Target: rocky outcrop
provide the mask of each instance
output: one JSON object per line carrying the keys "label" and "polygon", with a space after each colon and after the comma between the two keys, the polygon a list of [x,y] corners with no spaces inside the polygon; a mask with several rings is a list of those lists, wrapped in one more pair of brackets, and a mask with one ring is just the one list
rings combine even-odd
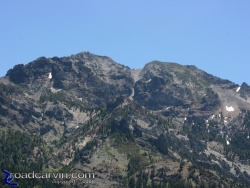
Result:
{"label": "rocky outcrop", "polygon": [[[109,182],[123,183],[122,179],[133,173],[133,178],[139,179],[141,172],[143,177],[151,182],[169,180],[175,177],[187,177],[196,186],[202,180],[208,181],[209,177],[220,177],[221,173],[226,176],[221,181],[233,178],[237,182],[248,180],[249,172],[249,160],[250,105],[248,101],[250,94],[250,87],[245,83],[239,88],[237,84],[211,75],[191,65],[185,66],[174,63],[167,63],[155,61],[149,63],[139,70],[132,70],[128,67],[114,62],[110,57],[94,55],[87,51],[67,57],[39,58],[25,65],[17,65],[7,72],[6,76],[0,80],[0,128],[6,129],[11,128],[20,129],[40,137],[55,148],[52,159],[46,165],[50,167],[64,167],[73,172],[77,168],[98,169],[100,181],[107,178],[102,175],[109,174]],[[153,173],[157,166],[167,173]],[[211,170],[217,175],[210,175],[199,169]],[[143,170],[147,169],[150,177],[146,178]],[[131,164],[139,164],[136,168],[132,169]],[[208,143],[216,144],[220,147],[213,147]],[[241,167],[234,167],[232,163]],[[178,166],[177,171],[173,166]],[[224,184],[229,185],[229,181]]]}
{"label": "rocky outcrop", "polygon": [[240,90],[239,93],[240,91],[240,96],[245,99],[248,99],[250,96],[250,86],[246,83],[244,82],[241,86]]}

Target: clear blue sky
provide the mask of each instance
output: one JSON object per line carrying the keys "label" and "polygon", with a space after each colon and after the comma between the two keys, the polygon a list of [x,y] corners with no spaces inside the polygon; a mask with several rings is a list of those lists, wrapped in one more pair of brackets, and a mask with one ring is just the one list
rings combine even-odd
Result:
{"label": "clear blue sky", "polygon": [[244,81],[250,84],[250,0],[244,0],[188,0],[143,0],[128,0],[124,1],[112,0],[45,0],[41,1],[27,0],[1,0],[0,5],[0,76],[4,76],[8,70],[17,64],[25,64],[41,56],[49,57],[58,56],[68,56],[85,50],[95,54],[109,56],[117,62],[133,68],[141,68],[147,63],[153,60],[179,63],[185,65],[195,65],[209,73],[228,79],[240,84]]}

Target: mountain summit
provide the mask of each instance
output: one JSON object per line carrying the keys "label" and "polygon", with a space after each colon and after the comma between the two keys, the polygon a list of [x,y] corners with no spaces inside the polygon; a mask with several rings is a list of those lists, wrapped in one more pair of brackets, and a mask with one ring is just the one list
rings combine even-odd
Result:
{"label": "mountain summit", "polygon": [[[56,57],[50,58],[41,57],[25,65],[20,64],[15,66],[7,72],[6,76],[0,79],[0,127],[2,134],[1,143],[7,143],[1,146],[1,157],[0,166],[4,169],[32,171],[36,170],[47,172],[95,172],[95,179],[93,184],[84,184],[78,183],[75,187],[245,187],[250,186],[250,87],[245,82],[240,86],[230,81],[219,78],[205,72],[192,65],[183,65],[157,61],[153,61],[147,64],[141,69],[135,70],[117,63],[108,57],[95,55],[88,52],[83,52],[78,54],[60,58]],[[23,183],[20,179],[19,183],[24,186],[44,185],[37,180]],[[48,187],[73,187],[65,184],[45,182]],[[17,149],[20,142],[24,142],[25,147]],[[7,165],[6,160],[11,160],[11,165]],[[9,155],[4,155],[7,150]],[[9,149],[11,143],[13,148]]]}

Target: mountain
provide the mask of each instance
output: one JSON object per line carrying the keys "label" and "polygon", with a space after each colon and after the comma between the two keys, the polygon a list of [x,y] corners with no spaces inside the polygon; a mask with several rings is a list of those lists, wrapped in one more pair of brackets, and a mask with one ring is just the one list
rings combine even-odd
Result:
{"label": "mountain", "polygon": [[[83,52],[78,54],[60,58],[56,57],[50,58],[41,57],[25,65],[17,65],[10,69],[4,77],[0,79],[0,128],[1,132],[0,168],[13,172],[40,172],[95,173],[94,183],[85,183],[77,180],[77,184],[70,185],[70,181],[53,183],[49,180],[43,181],[38,180],[28,181],[16,180],[23,187],[81,187],[217,187],[250,187],[250,87],[245,82],[240,86],[230,81],[213,76],[191,65],[186,66],[173,63],[154,61],[147,64],[141,69],[135,70],[115,62],[110,57],[94,55],[88,52]],[[0,186],[4,188],[4,183],[0,182]],[[0,178],[4,178],[3,173]]]}

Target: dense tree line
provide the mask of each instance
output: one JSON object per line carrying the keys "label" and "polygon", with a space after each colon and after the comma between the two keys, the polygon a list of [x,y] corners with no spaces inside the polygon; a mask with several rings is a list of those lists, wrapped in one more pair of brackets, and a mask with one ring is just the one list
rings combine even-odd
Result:
{"label": "dense tree line", "polygon": [[[39,173],[43,172],[46,168],[45,164],[47,164],[49,159],[49,155],[51,152],[51,150],[46,144],[43,140],[36,136],[33,136],[21,131],[9,129],[8,130],[0,132],[0,169],[2,170],[4,169],[12,173],[28,173],[33,172]],[[16,180],[16,179],[12,182],[18,182],[19,187],[32,187],[36,186],[37,188],[42,187],[52,187],[50,188],[58,187],[62,187],[58,184],[52,184],[52,180],[38,179],[22,179]],[[8,187],[2,180],[6,177],[1,171],[0,176],[0,187]]]}

